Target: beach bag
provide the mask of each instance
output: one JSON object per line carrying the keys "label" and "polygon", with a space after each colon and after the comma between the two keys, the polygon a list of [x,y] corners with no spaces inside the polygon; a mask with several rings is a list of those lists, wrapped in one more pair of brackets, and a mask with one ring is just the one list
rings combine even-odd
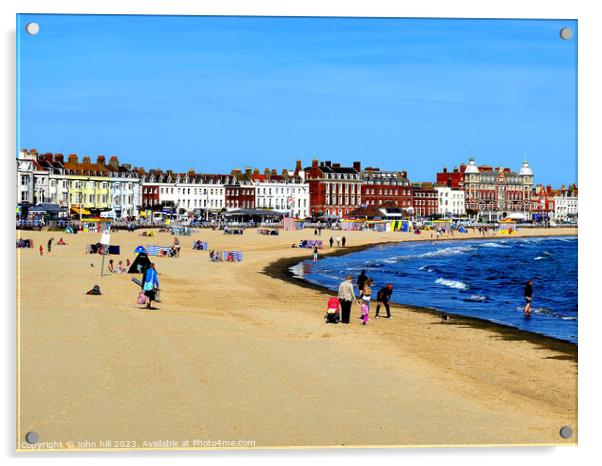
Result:
{"label": "beach bag", "polygon": [[137,304],[142,305],[146,303],[146,299],[145,295],[143,291],[141,291],[138,295],[137,300]]}
{"label": "beach bag", "polygon": [[148,281],[150,282],[145,282],[143,286],[143,290],[146,291],[152,291],[154,287],[154,285],[152,281]]}
{"label": "beach bag", "polygon": [[157,302],[161,302],[160,291],[161,290],[157,289],[155,291],[155,301]]}
{"label": "beach bag", "polygon": [[94,287],[85,294],[89,295],[101,295],[100,288],[98,285],[94,285]]}

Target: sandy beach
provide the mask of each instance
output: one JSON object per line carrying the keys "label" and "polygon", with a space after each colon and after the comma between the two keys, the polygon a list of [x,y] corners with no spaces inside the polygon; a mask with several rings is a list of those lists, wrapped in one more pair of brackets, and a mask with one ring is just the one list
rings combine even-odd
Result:
{"label": "sandy beach", "polygon": [[[372,320],[366,328],[355,318],[349,326],[323,324],[326,295],[319,288],[296,285],[282,275],[287,261],[311,257],[311,250],[290,248],[291,244],[305,238],[314,239],[313,231],[283,232],[278,236],[264,236],[248,229],[243,236],[230,236],[217,231],[197,230],[192,237],[179,237],[183,248],[179,258],[155,257],[163,298],[156,311],[147,311],[135,303],[139,288],[130,281],[132,274],[100,275],[101,256],[84,253],[86,244],[100,241],[100,234],[65,235],[59,232],[17,232],[18,237],[33,238],[35,248],[18,250],[18,396],[17,449],[30,450],[21,443],[26,432],[36,431],[42,442],[61,442],[60,448],[185,448],[390,446],[457,445],[526,445],[577,444],[577,346],[465,319],[456,319],[444,326],[434,314],[394,305],[392,319]],[[165,232],[148,239],[135,232],[113,232],[110,243],[121,245],[121,256],[108,256],[116,260],[134,259],[134,247],[147,244],[172,245],[173,237]],[[416,235],[405,233],[344,232],[350,247],[386,242],[416,240]],[[245,259],[239,263],[210,263],[207,251],[192,251],[192,239],[207,241],[212,250],[242,249]],[[37,249],[51,237],[65,239],[67,246],[53,246],[51,255],[40,257]],[[576,229],[522,230],[519,235],[577,234]],[[575,430],[573,437],[564,441],[557,432],[566,424]],[[95,283],[101,287],[102,296],[84,295]],[[321,238],[326,242],[332,233],[324,230]]]}

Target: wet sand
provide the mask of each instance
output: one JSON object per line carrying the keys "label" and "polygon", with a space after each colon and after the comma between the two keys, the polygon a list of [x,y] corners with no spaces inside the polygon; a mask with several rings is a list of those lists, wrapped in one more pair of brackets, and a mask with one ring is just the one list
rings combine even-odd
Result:
{"label": "wet sand", "polygon": [[[180,447],[231,447],[447,445],[529,445],[576,444],[576,435],[565,441],[558,434],[561,426],[577,427],[577,377],[576,346],[470,319],[453,318],[450,324],[442,325],[436,314],[399,306],[393,308],[393,319],[372,320],[364,328],[356,318],[349,326],[323,324],[326,297],[322,289],[292,283],[285,270],[288,262],[311,257],[311,250],[292,249],[289,245],[303,238],[314,239],[313,231],[285,232],[276,237],[258,235],[253,229],[238,237],[212,231],[198,230],[192,237],[180,237],[182,252],[179,258],[155,258],[163,296],[155,311],[146,311],[135,302],[138,291],[129,274],[100,275],[101,256],[84,254],[85,244],[99,241],[101,234],[64,235],[58,232],[21,232],[21,237],[34,239],[35,249],[19,250],[19,390],[18,449],[26,432],[35,430],[43,442],[61,442],[59,448],[88,449],[111,447],[161,448]],[[137,233],[113,232],[112,243],[121,245],[121,256],[109,256],[116,260],[134,259],[133,249],[140,244],[170,245],[174,237],[164,232],[148,240]],[[245,257],[242,263],[209,263],[207,252],[191,250],[192,238],[207,241],[213,250],[241,249]],[[415,235],[402,233],[344,232],[350,246],[416,239]],[[53,246],[52,255],[40,257],[36,248],[50,237],[66,239],[68,246]],[[525,230],[523,235],[576,234],[575,230]],[[102,296],[84,295],[95,284],[101,285]],[[325,230],[321,238],[326,242],[331,233]]]}

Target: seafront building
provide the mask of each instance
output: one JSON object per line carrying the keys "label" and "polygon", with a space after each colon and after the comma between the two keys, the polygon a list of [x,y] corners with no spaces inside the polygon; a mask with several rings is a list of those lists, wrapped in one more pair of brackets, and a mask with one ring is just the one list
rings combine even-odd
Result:
{"label": "seafront building", "polygon": [[553,199],[554,203],[553,219],[558,222],[577,222],[578,218],[578,190],[577,186],[573,184],[566,189],[564,185],[556,192]]}
{"label": "seafront building", "polygon": [[337,218],[343,217],[361,205],[361,189],[362,183],[360,162],[354,162],[352,167],[345,167],[340,164],[329,161],[320,162],[315,158],[310,166],[305,168],[305,181],[309,184],[310,207],[310,215]]}
{"label": "seafront building", "polygon": [[531,219],[533,187],[533,173],[527,161],[523,162],[518,173],[508,168],[485,165],[477,165],[475,159],[471,157],[468,163],[460,165],[460,169],[455,168],[451,173],[445,168],[437,174],[437,185],[463,189],[465,194],[465,206],[467,215],[480,221],[499,221],[509,217],[519,220],[527,220]]}
{"label": "seafront building", "polygon": [[33,205],[47,201],[48,195],[48,175],[43,169],[38,161],[38,155],[35,149],[30,151],[26,150],[20,150],[16,161],[17,175],[17,190],[16,197],[17,203],[33,204]]}
{"label": "seafront building", "polygon": [[423,219],[437,215],[438,205],[438,193],[433,184],[428,182],[422,183],[412,183],[412,197],[413,213],[415,218]]}
{"label": "seafront building", "polygon": [[199,215],[220,212],[226,208],[226,186],[233,182],[233,176],[222,174],[196,174],[193,169],[186,173],[175,173],[171,170],[165,171],[158,169],[145,172],[144,168],[138,168],[137,172],[142,180],[142,209],[157,210],[162,210],[166,212],[183,215]]}
{"label": "seafront building", "polygon": [[453,188],[446,186],[435,186],[434,188],[437,193],[438,202],[437,203],[437,214],[444,217],[463,217],[466,215],[465,202],[465,194],[463,190],[458,188]]}
{"label": "seafront building", "polygon": [[285,168],[280,175],[275,169],[270,170],[266,168],[262,174],[258,169],[253,170],[249,175],[255,189],[255,207],[259,209],[270,209],[284,214],[291,217],[300,218],[305,218],[309,216],[309,208],[310,204],[309,191],[309,187],[304,178],[304,171],[300,169],[300,161],[298,161],[296,170],[291,173]]}
{"label": "seafront building", "polygon": [[368,167],[362,170],[360,161],[347,166],[329,161],[312,160],[311,166],[304,168],[298,159],[294,169],[285,169],[279,172],[275,169],[235,169],[229,174],[196,174],[194,169],[182,174],[158,169],[148,170],[121,163],[115,155],[107,160],[100,154],[94,161],[86,155],[80,160],[76,154],[69,155],[46,153],[39,154],[35,149],[19,151],[16,162],[18,215],[28,210],[19,208],[44,203],[68,208],[71,215],[92,215],[123,219],[130,219],[160,211],[192,217],[208,218],[212,215],[241,209],[264,209],[301,219],[309,217],[327,219],[342,218],[362,208],[386,208],[401,212],[402,216],[423,219],[438,217],[469,217],[476,220],[493,222],[508,219],[542,222],[557,221],[577,221],[578,194],[576,185],[554,191],[551,186],[533,185],[533,172],[526,159],[517,173],[508,168],[477,164],[474,158],[450,171],[445,168],[437,173],[435,183],[411,183],[406,171],[389,171]]}
{"label": "seafront building", "polygon": [[49,203],[68,208],[75,216],[84,212],[91,212],[116,218],[134,217],[138,215],[137,209],[140,204],[140,179],[130,169],[128,165],[120,166],[117,157],[113,157],[108,165],[104,156],[98,156],[96,162],[92,162],[90,157],[83,157],[80,163],[76,154],[70,154],[66,161],[63,154],[53,154],[49,153],[39,154],[34,150],[20,150],[17,162],[18,186],[18,200],[25,205],[33,205],[41,203]]}
{"label": "seafront building", "polygon": [[362,182],[361,189],[361,203],[363,207],[374,206],[383,206],[399,208],[411,213],[413,207],[412,187],[406,171],[384,171],[377,168],[367,167],[361,173]]}

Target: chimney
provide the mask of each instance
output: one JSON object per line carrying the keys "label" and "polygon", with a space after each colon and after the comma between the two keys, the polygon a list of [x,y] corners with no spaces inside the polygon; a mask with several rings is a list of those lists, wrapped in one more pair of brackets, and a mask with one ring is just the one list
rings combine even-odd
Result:
{"label": "chimney", "polygon": [[127,163],[124,163],[123,166],[124,167],[128,170],[131,170],[131,164]]}
{"label": "chimney", "polygon": [[193,168],[190,168],[188,172],[188,175],[193,176],[195,175],[195,172]]}
{"label": "chimney", "polygon": [[273,176],[277,176],[277,171],[276,169],[272,169],[271,171],[271,175]]}
{"label": "chimney", "polygon": [[327,167],[331,167],[332,165],[331,161],[325,161],[324,164]]}
{"label": "chimney", "polygon": [[38,153],[36,149],[34,148],[30,150],[29,153],[35,155],[39,154]]}
{"label": "chimney", "polygon": [[295,169],[295,174],[298,174],[302,169],[302,162],[301,160],[297,160],[296,162]]}
{"label": "chimney", "polygon": [[403,170],[402,172],[401,170],[401,175],[402,177],[407,179],[407,171]]}
{"label": "chimney", "polygon": [[250,166],[247,166],[245,170],[245,174],[248,176],[250,176],[252,174],[252,170]]}
{"label": "chimney", "polygon": [[90,157],[86,156],[82,158],[82,164],[91,164],[91,160]]}
{"label": "chimney", "polygon": [[68,161],[71,164],[78,164],[78,158],[76,154],[69,154]]}
{"label": "chimney", "polygon": [[62,153],[57,153],[59,154],[54,154],[53,158],[55,162],[58,162],[62,164],[64,163],[64,157]]}
{"label": "chimney", "polygon": [[97,158],[97,164],[101,165],[105,165],[105,162],[106,160],[104,155],[99,155]]}
{"label": "chimney", "polygon": [[354,161],[353,163],[353,167],[357,172],[361,172],[361,162],[359,161]]}
{"label": "chimney", "polygon": [[313,159],[312,162],[312,168],[316,168],[320,165],[317,164],[319,163],[317,159]]}
{"label": "chimney", "polygon": [[287,169],[283,169],[282,171],[282,175],[283,177],[287,177],[288,175],[288,171]]}
{"label": "chimney", "polygon": [[332,167],[335,168],[340,168],[340,163],[336,163],[332,164]]}
{"label": "chimney", "polygon": [[270,175],[270,170],[269,168],[265,168],[264,171],[264,175],[269,177]]}
{"label": "chimney", "polygon": [[[118,156],[111,156],[109,162],[109,166],[115,170],[118,170],[119,166],[119,161],[117,157]],[[99,157],[99,164],[100,162],[100,155]],[[104,164],[104,159],[103,162]]]}
{"label": "chimney", "polygon": [[447,168],[445,167],[443,167],[443,173],[447,173]]}
{"label": "chimney", "polygon": [[260,173],[258,168],[256,168],[253,170],[253,174],[255,175],[259,175],[259,173]]}

